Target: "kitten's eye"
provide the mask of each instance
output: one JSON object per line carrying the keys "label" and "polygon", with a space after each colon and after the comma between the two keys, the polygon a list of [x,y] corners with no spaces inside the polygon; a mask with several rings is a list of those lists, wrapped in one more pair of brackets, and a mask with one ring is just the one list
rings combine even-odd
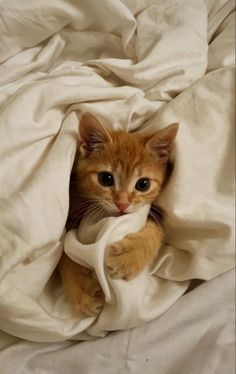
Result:
{"label": "kitten's eye", "polygon": [[98,180],[101,185],[109,187],[114,185],[114,179],[113,175],[109,172],[100,172],[98,175]]}
{"label": "kitten's eye", "polygon": [[137,182],[135,186],[136,190],[143,192],[147,191],[150,188],[151,182],[149,178],[140,178]]}

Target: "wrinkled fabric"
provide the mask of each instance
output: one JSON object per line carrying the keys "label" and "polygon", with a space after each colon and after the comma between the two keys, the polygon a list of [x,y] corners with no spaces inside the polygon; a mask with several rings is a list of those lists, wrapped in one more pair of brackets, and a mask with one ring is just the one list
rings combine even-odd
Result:
{"label": "wrinkled fabric", "polygon": [[[0,2],[0,239],[1,260],[0,267],[0,329],[11,335],[39,342],[54,342],[69,339],[87,339],[105,335],[108,331],[136,326],[159,316],[184,293],[191,279],[210,280],[234,267],[234,55],[234,2],[225,0],[209,1],[180,0],[152,1],[101,0],[98,7],[92,0],[68,1],[5,1]],[[68,211],[70,174],[76,150],[79,120],[84,110],[93,113],[109,128],[143,132],[156,131],[174,122],[180,123],[174,155],[175,167],[172,177],[159,202],[167,213],[165,242],[152,268],[142,275],[142,291],[147,287],[146,300],[142,299],[140,290],[136,283],[136,303],[130,310],[123,302],[136,282],[113,281],[119,295],[112,304],[109,298],[98,320],[83,318],[73,313],[66,299],[55,269],[68,238],[64,228]],[[153,306],[145,307],[147,299]],[[150,286],[146,279],[152,280]]]}
{"label": "wrinkled fabric", "polygon": [[20,374],[30,374],[36,371],[57,374],[63,374],[68,371],[70,374],[85,373],[91,374],[96,373],[100,374],[121,373],[141,374],[145,371],[149,374],[173,374],[177,373],[196,374],[235,373],[235,322],[234,318],[235,306],[235,289],[234,284],[235,272],[231,270],[210,281],[203,284],[182,297],[167,310],[163,315],[149,323],[132,329],[110,334],[104,338],[81,342],[37,343],[22,340],[0,332],[0,352],[1,370],[4,374],[11,374],[16,371]]}

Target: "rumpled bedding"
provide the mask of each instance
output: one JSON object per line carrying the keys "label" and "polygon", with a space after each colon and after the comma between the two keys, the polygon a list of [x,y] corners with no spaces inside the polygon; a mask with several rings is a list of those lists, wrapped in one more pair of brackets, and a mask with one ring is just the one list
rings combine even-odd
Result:
{"label": "rumpled bedding", "polygon": [[[145,372],[149,374],[191,374],[212,374],[225,373],[230,374],[235,372],[235,322],[234,318],[235,304],[235,289],[234,285],[235,271],[231,270],[196,288],[182,297],[167,310],[164,314],[152,321],[136,328],[113,333],[101,339],[94,339],[93,341],[75,342],[68,341],[56,343],[40,343],[25,341],[0,332],[0,355],[1,369],[2,374],[11,374],[17,371],[18,374],[44,373],[57,374],[67,373],[72,374],[82,373],[91,374],[129,373],[134,374],[141,374]],[[1,346],[1,341],[5,342]]]}
{"label": "rumpled bedding", "polygon": [[[234,2],[223,0],[165,0],[102,0],[98,2],[91,0],[59,0],[8,1],[2,0],[0,4],[0,246],[1,253],[0,274],[0,329],[11,335],[38,342],[57,342],[69,339],[89,339],[105,335],[110,331],[130,328],[151,320],[164,312],[184,293],[192,279],[210,280],[234,268],[234,55]],[[180,123],[174,156],[175,166],[172,177],[159,202],[167,214],[165,242],[152,269],[141,281],[146,301],[141,297],[136,282],[123,282],[115,299],[108,299],[98,319],[82,318],[74,313],[67,301],[55,270],[69,235],[76,232],[64,233],[69,203],[69,180],[77,145],[78,123],[84,111],[93,113],[109,128],[143,132],[155,131],[174,122]],[[136,302],[132,308],[121,302],[133,288]],[[152,279],[152,286],[146,281],[146,276]],[[151,304],[144,308],[147,298]]]}

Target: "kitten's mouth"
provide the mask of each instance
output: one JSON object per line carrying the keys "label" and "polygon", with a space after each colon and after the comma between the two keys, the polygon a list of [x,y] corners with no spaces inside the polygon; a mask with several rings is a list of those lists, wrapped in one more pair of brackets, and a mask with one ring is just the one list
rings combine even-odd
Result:
{"label": "kitten's mouth", "polygon": [[112,214],[115,216],[120,216],[125,215],[130,213],[127,212],[119,212]]}
{"label": "kitten's mouth", "polygon": [[104,209],[106,210],[106,214],[110,216],[117,217],[118,217],[132,213],[133,213],[134,209],[133,208],[131,209],[120,210],[116,209],[111,209],[107,208],[109,209]]}

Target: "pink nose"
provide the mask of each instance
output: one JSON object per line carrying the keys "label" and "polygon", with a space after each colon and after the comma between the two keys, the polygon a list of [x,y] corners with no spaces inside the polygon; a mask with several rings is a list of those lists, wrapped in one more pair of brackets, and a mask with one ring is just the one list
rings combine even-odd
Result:
{"label": "pink nose", "polygon": [[125,211],[128,207],[130,204],[128,203],[116,202],[116,204],[120,211]]}

